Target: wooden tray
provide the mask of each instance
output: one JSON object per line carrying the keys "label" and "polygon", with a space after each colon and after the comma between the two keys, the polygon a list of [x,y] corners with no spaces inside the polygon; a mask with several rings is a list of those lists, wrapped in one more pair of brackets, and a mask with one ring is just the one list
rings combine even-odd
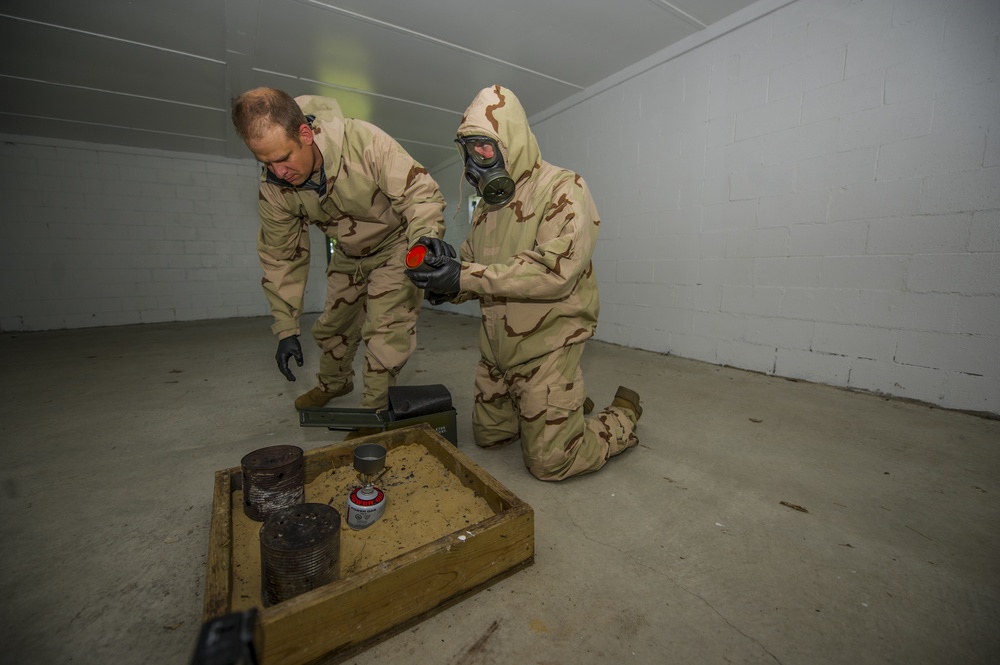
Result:
{"label": "wooden tray", "polygon": [[[258,607],[263,639],[263,662],[267,665],[299,665],[320,660],[327,664],[341,661],[471,595],[534,562],[533,510],[434,430],[425,424],[381,433],[304,452],[306,484],[328,470],[353,463],[353,448],[363,443],[377,443],[390,449],[407,444],[421,444],[462,482],[485,500],[495,515],[428,543],[414,543],[414,548],[394,558],[268,608]],[[233,500],[233,492],[242,489],[242,467],[216,471],[208,555],[203,619],[207,620],[233,612],[233,513],[244,508]]]}

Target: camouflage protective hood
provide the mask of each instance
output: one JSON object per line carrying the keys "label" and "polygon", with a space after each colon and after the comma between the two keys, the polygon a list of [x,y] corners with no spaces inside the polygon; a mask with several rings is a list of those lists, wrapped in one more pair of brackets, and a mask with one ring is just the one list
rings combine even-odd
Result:
{"label": "camouflage protective hood", "polygon": [[[323,153],[328,164],[335,165],[339,164],[341,158],[344,130],[345,126],[343,114],[336,99],[314,95],[304,95],[294,98],[296,102],[306,116],[311,118],[310,123],[314,131],[318,145]],[[323,127],[329,128],[324,133]],[[336,171],[330,175],[336,176]]]}
{"label": "camouflage protective hood", "polygon": [[343,115],[338,103],[335,99],[331,98],[313,95],[304,95],[295,98],[295,101],[306,115],[311,115],[322,121],[328,121],[334,118],[343,119]]}
{"label": "camouflage protective hood", "polygon": [[513,92],[499,85],[494,85],[479,92],[466,110],[457,132],[457,136],[487,136],[497,140],[508,172],[518,186],[531,175],[533,171],[541,167],[542,160],[537,141],[531,130],[523,107]]}

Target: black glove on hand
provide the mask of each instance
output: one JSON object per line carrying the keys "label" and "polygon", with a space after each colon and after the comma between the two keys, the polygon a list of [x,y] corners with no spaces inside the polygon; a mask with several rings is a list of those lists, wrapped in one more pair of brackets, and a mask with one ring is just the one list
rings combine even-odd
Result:
{"label": "black glove on hand", "polygon": [[438,265],[433,271],[421,271],[405,270],[404,275],[410,279],[413,284],[419,288],[435,292],[439,294],[457,294],[460,289],[461,262],[451,257],[436,255],[432,264],[429,260],[430,254],[424,261],[429,265]]}
{"label": "black glove on hand", "polygon": [[[443,257],[457,258],[457,251],[449,244],[443,240],[437,238],[424,236],[418,239],[417,244],[421,244],[427,247],[430,254]],[[437,265],[432,260],[429,265]]]}
{"label": "black glove on hand", "polygon": [[296,378],[291,371],[288,366],[289,359],[294,357],[299,367],[303,367],[303,353],[297,335],[293,335],[280,340],[279,339],[277,351],[275,357],[280,372],[285,376],[288,381],[295,382]]}
{"label": "black glove on hand", "polygon": [[434,292],[429,290],[425,292],[425,299],[432,305],[439,305],[443,303],[451,301],[455,296],[457,294],[443,294]]}

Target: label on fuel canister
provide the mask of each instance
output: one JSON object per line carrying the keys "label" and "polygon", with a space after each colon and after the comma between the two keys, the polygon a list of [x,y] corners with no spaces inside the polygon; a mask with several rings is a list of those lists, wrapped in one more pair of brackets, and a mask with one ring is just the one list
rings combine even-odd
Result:
{"label": "label on fuel canister", "polygon": [[383,491],[376,487],[355,488],[350,494],[347,502],[348,510],[347,521],[349,526],[354,529],[362,529],[368,527],[380,518],[384,512],[385,506],[385,496]]}

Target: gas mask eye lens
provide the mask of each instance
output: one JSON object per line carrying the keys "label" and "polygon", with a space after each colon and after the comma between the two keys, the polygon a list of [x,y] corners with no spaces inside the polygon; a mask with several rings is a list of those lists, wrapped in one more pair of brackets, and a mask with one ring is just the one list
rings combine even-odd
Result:
{"label": "gas mask eye lens", "polygon": [[495,144],[491,141],[472,141],[467,144],[467,150],[474,161],[481,166],[487,167],[495,163],[498,152]]}
{"label": "gas mask eye lens", "polygon": [[487,168],[497,163],[500,152],[496,141],[490,138],[484,137],[463,137],[456,141],[461,147],[463,157],[471,158],[479,167]]}

